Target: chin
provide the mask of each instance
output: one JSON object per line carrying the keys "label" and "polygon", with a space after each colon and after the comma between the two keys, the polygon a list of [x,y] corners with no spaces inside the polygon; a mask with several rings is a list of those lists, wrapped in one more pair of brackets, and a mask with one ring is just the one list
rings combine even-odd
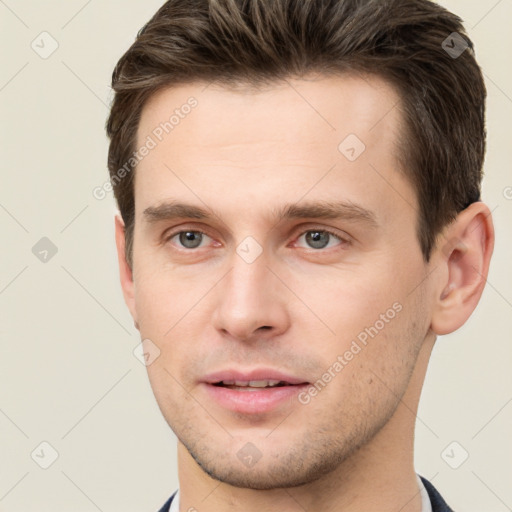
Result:
{"label": "chin", "polygon": [[232,458],[214,454],[209,450],[200,450],[200,455],[186,447],[190,454],[203,471],[215,480],[235,487],[258,490],[269,490],[302,486],[311,483],[336,469],[343,461],[343,455],[331,453],[331,457],[314,457],[308,461],[305,451],[292,450],[287,453],[280,453],[277,457],[275,452],[270,460],[264,457],[249,468],[240,460],[236,456]]}
{"label": "chin", "polygon": [[202,464],[203,471],[208,474],[211,478],[234,487],[257,490],[270,490],[302,486],[320,478],[321,475],[306,475],[301,472],[293,473],[289,471],[289,468],[283,468],[283,471],[279,471],[279,468],[263,467],[257,470],[253,469],[241,469],[237,466],[227,467],[208,467]]}

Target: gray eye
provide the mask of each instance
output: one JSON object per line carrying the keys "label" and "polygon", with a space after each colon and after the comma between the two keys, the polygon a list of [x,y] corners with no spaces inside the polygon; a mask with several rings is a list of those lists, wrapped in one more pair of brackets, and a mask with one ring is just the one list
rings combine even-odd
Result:
{"label": "gray eye", "polygon": [[184,231],[179,234],[179,242],[186,248],[191,248],[189,249],[197,248],[201,244],[203,235],[201,232],[195,231]]}
{"label": "gray eye", "polygon": [[332,235],[330,233],[323,231],[310,231],[306,233],[305,239],[307,243],[312,247],[316,249],[321,249],[327,246],[329,240]]}

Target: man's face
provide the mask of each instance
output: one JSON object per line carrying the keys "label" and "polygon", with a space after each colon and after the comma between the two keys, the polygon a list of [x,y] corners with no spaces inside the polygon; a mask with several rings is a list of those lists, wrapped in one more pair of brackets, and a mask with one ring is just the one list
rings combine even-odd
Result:
{"label": "man's face", "polygon": [[[137,149],[151,138],[157,143],[137,166],[135,184],[135,216],[133,264],[134,294],[130,306],[143,338],[151,340],[162,353],[148,368],[150,381],[162,413],[182,443],[205,472],[232,485],[256,488],[286,487],[309,482],[332,470],[372,439],[396,412],[398,404],[407,388],[430,323],[429,278],[416,235],[417,200],[413,189],[398,170],[397,154],[400,147],[398,97],[392,88],[381,80],[343,76],[318,80],[292,80],[257,91],[193,83],[161,91],[145,106],[139,126]],[[266,389],[245,386],[248,381],[282,380],[289,384]],[[202,219],[172,205],[180,202],[211,213]],[[159,125],[179,109],[168,136]],[[339,216],[322,216],[326,205],[339,210]],[[192,95],[198,102],[193,108],[181,108]]]}

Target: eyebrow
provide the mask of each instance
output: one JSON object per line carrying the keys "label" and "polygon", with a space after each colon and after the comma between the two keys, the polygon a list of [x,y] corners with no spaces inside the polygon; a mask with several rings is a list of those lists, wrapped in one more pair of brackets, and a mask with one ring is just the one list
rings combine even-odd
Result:
{"label": "eyebrow", "polygon": [[[369,227],[376,229],[379,225],[375,213],[359,205],[349,201],[313,201],[315,202],[290,203],[271,210],[271,215],[277,221],[309,218],[352,221],[365,224]],[[209,207],[205,208],[177,201],[170,201],[146,208],[143,212],[144,219],[150,223],[154,223],[165,220],[171,220],[177,218],[189,218],[201,220],[222,217]]]}

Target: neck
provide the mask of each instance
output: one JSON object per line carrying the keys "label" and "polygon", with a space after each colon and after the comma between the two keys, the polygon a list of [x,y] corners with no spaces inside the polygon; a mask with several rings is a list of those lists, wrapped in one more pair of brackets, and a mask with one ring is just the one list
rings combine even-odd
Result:
{"label": "neck", "polygon": [[360,448],[348,459],[342,462],[335,470],[313,482],[298,487],[261,490],[238,488],[214,479],[205,473],[191,456],[183,444],[178,441],[178,473],[180,485],[180,511],[199,510],[203,512],[261,512],[301,512],[308,510],[355,512],[422,512],[422,505],[413,458],[415,420],[422,387],[430,354],[436,337],[432,334],[427,336],[418,356],[417,362],[406,391],[393,415],[381,430],[365,445]]}

